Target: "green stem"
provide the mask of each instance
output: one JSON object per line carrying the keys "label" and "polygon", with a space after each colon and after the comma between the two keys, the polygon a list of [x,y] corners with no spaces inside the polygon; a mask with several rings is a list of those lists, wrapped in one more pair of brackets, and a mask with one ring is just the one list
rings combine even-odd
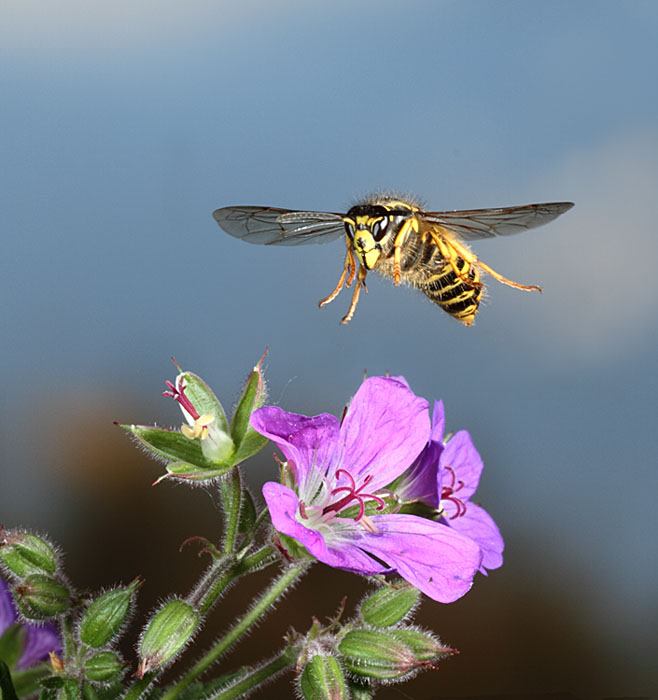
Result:
{"label": "green stem", "polygon": [[201,598],[198,608],[202,616],[206,614],[230,584],[237,578],[251,571],[262,568],[272,563],[276,560],[276,555],[271,546],[265,546],[247,557],[234,563],[224,574],[211,583]]}
{"label": "green stem", "polygon": [[239,468],[235,467],[221,480],[220,486],[225,524],[223,552],[230,553],[234,551],[236,545],[239,523],[242,498],[242,480]]}
{"label": "green stem", "polygon": [[296,662],[297,655],[291,648],[287,648],[278,656],[273,659],[269,662],[253,670],[247,675],[227,688],[219,691],[215,694],[208,696],[208,700],[232,700],[242,697],[247,692],[272,679],[278,674],[292,666]]}
{"label": "green stem", "polygon": [[137,680],[123,697],[123,700],[137,700],[146,690],[156,677],[157,672],[146,673],[141,679]]}
{"label": "green stem", "polygon": [[[264,546],[259,550],[232,565],[218,580],[213,582],[202,597],[198,605],[200,611],[204,616],[228,586],[237,578],[252,571],[262,568],[275,561],[276,555],[271,546]],[[136,681],[123,697],[123,700],[137,700],[146,690],[159,674],[159,671],[154,671],[144,675],[142,679]]]}
{"label": "green stem", "polygon": [[305,570],[309,565],[308,561],[288,567],[282,574],[239,621],[186,673],[180,681],[163,695],[159,700],[173,700],[198,678],[260,618],[266,613],[276,600],[286,592],[290,586]]}

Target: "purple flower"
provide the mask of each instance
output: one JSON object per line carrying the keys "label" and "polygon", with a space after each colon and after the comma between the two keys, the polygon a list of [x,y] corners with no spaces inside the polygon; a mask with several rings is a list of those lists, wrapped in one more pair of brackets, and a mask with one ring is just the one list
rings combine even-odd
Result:
{"label": "purple flower", "polygon": [[467,593],[482,560],[481,548],[472,540],[444,524],[414,515],[398,513],[366,514],[366,506],[371,511],[384,510],[383,489],[409,468],[430,441],[430,422],[427,401],[415,396],[401,378],[372,377],[364,381],[354,397],[342,421],[328,414],[309,417],[286,412],[277,407],[265,407],[253,412],[251,420],[253,427],[278,445],[288,460],[283,476],[284,484],[269,482],[264,485],[263,492],[276,530],[300,542],[312,556],[331,566],[367,575],[397,573],[430,597],[441,602],[452,602]]}
{"label": "purple flower", "polygon": [[469,501],[477,488],[483,467],[482,459],[475,448],[468,432],[464,430],[458,432],[444,443],[445,414],[443,404],[435,401],[430,438],[424,450],[412,466],[394,486],[395,493],[404,501],[420,501],[437,510],[441,515],[440,521],[477,543],[483,555],[480,571],[485,574],[487,569],[494,569],[502,566],[503,539],[494,521],[483,508]]}
{"label": "purple flower", "polygon": [[[15,666],[15,670],[21,670],[27,668],[37,661],[47,659],[50,651],[61,652],[61,641],[54,625],[48,624],[37,626],[31,624],[21,623],[25,633],[23,640],[23,648],[20,656]],[[11,594],[5,581],[0,578],[0,637],[11,626],[17,622],[18,617]]]}

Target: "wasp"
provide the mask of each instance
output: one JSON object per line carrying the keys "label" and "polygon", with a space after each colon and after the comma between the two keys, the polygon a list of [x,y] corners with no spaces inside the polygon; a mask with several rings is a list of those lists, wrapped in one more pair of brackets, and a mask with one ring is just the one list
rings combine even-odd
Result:
{"label": "wasp", "polygon": [[466,241],[513,234],[548,223],[572,207],[572,202],[543,203],[501,208],[435,212],[422,210],[416,202],[408,198],[389,195],[373,195],[352,207],[345,214],[313,211],[301,211],[259,206],[228,206],[215,211],[213,217],[225,232],[248,243],[270,245],[293,245],[328,242],[344,236],[347,250],[342,273],[334,290],[317,304],[322,307],[334,300],[345,286],[350,287],[356,278],[350,307],[340,323],[347,324],[353,317],[368,271],[374,270],[399,285],[404,282],[418,289],[451,316],[467,326],[474,322],[485,288],[481,273],[487,273],[500,282],[517,289],[542,291],[538,285],[525,285],[509,280],[478,259],[467,245]]}

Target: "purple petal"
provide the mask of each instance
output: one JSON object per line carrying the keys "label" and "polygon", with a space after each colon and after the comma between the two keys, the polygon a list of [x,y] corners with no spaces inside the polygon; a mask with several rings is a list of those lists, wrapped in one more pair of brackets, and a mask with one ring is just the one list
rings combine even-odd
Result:
{"label": "purple petal", "polygon": [[357,482],[370,473],[374,477],[369,486],[369,490],[373,491],[390,483],[412,464],[428,441],[430,424],[427,400],[415,396],[401,381],[383,377],[372,377],[364,381],[352,400],[340,430],[341,441],[344,447],[340,466],[349,470]]}
{"label": "purple petal", "polygon": [[336,536],[346,535],[341,540],[340,545],[327,545],[323,536],[318,530],[305,527],[297,518],[299,499],[293,490],[276,482],[267,482],[263,487],[262,491],[270,512],[272,522],[276,530],[300,542],[314,557],[330,566],[364,574],[384,573],[390,570],[366,555],[358,546],[362,528],[352,520],[334,519],[328,528],[336,531]]}
{"label": "purple petal", "polygon": [[503,558],[504,542],[499,530],[491,516],[481,506],[468,502],[465,515],[447,521],[451,528],[474,541],[480,546],[483,556],[480,571],[486,574],[486,570],[499,568],[502,564]]}
{"label": "purple petal", "polygon": [[389,514],[370,518],[377,529],[375,534],[363,533],[361,547],[396,569],[397,573],[434,600],[446,603],[452,602],[463,596],[471,587],[473,578],[481,563],[482,555],[479,547],[474,542],[442,524],[411,515]]}
{"label": "purple petal", "polygon": [[19,660],[16,665],[17,670],[27,668],[37,661],[45,660],[51,651],[58,653],[62,650],[61,641],[54,625],[50,624],[39,627],[31,625],[25,625],[26,631],[27,632],[25,646]]}
{"label": "purple petal", "polygon": [[296,470],[298,482],[303,487],[310,471],[315,467],[323,467],[330,464],[338,441],[339,423],[337,418],[329,414],[323,414],[312,417],[289,413],[277,407],[270,406],[258,409],[251,415],[251,424],[254,429],[274,442],[282,451],[288,461],[293,463]]}
{"label": "purple petal", "polygon": [[443,444],[443,438],[445,431],[445,411],[443,402],[440,400],[434,402],[432,417],[432,424],[430,440],[433,441],[437,441]]}
{"label": "purple petal", "polygon": [[0,579],[0,635],[15,622],[17,618],[15,609],[13,603],[12,597],[7,584],[3,579]]}
{"label": "purple petal", "polygon": [[482,459],[473,444],[468,431],[463,430],[456,433],[446,444],[440,457],[439,466],[439,477],[442,481],[438,485],[440,491],[442,486],[450,483],[452,479],[445,469],[448,465],[454,471],[456,482],[462,481],[463,485],[455,495],[462,501],[467,501],[473,494],[477,488],[483,467]]}

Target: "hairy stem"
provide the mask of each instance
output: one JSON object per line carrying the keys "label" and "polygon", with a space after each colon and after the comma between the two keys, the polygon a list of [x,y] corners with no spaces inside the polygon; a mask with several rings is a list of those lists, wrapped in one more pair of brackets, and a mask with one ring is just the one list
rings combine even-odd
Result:
{"label": "hairy stem", "polygon": [[184,675],[180,681],[162,696],[160,700],[174,700],[212,665],[216,662],[223,653],[227,650],[261,618],[282,595],[288,590],[290,586],[309,566],[308,561],[288,567],[271,585],[244,616]]}

